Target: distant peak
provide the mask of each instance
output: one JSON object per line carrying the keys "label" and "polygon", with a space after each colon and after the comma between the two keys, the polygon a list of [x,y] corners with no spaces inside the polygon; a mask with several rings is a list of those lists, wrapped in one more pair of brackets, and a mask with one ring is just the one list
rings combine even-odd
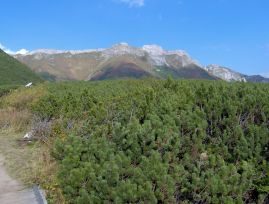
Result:
{"label": "distant peak", "polygon": [[145,45],[141,48],[151,54],[156,55],[175,55],[184,56],[188,56],[187,52],[183,50],[176,50],[168,51],[162,48],[161,46],[153,44],[154,45]]}
{"label": "distant peak", "polygon": [[37,49],[39,50],[35,50],[30,53],[32,54],[36,54],[40,53],[49,54],[58,54],[66,52],[67,51],[61,50],[47,49]]}
{"label": "distant peak", "polygon": [[188,55],[185,51],[181,50],[168,51],[163,49],[161,46],[154,44],[148,45],[144,45],[142,48],[130,46],[129,44],[125,42],[121,42],[112,46],[111,48],[101,49],[96,49],[76,50],[67,50],[47,49],[38,49],[33,51],[29,51],[25,49],[21,49],[20,51],[12,53],[12,55],[24,55],[45,54],[50,55],[57,54],[61,54],[66,53],[77,54],[93,52],[100,52],[108,50],[111,50],[120,51],[120,50],[132,52],[143,52],[143,51],[155,56],[167,55],[171,55],[188,56]]}
{"label": "distant peak", "polygon": [[154,45],[155,44],[151,45],[145,45],[141,48],[144,50],[152,54],[159,55],[161,55],[165,53],[164,49],[160,46],[158,45]]}
{"label": "distant peak", "polygon": [[29,51],[25,49],[22,49],[18,51],[14,54],[16,54],[25,55],[29,53]]}
{"label": "distant peak", "polygon": [[[222,70],[231,71],[233,70],[227,67],[222,66],[215,64],[211,64],[207,66],[206,65],[206,69],[211,70]],[[233,72],[235,72],[234,70]]]}
{"label": "distant peak", "polygon": [[217,64],[211,64],[206,67],[213,68],[218,68],[223,67]]}
{"label": "distant peak", "polygon": [[121,42],[121,43],[116,44],[111,47],[129,47],[129,44],[125,42]]}
{"label": "distant peak", "polygon": [[247,81],[243,74],[236,72],[229,68],[225,67],[216,64],[212,64],[205,67],[206,70],[213,75],[218,77],[224,80],[229,81],[240,81],[245,82]]}
{"label": "distant peak", "polygon": [[30,54],[30,55],[33,54],[45,54],[49,55],[58,54],[62,54],[66,53],[75,54],[87,53],[103,51],[105,49],[101,49],[101,48],[99,49],[94,49],[78,50],[62,50],[46,49],[41,49],[35,50],[31,52],[26,53],[25,55]]}

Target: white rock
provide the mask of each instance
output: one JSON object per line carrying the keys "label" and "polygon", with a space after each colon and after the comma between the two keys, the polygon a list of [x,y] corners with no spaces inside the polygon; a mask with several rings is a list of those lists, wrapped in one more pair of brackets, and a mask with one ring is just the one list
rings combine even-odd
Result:
{"label": "white rock", "polygon": [[25,87],[28,88],[32,86],[34,84],[31,82],[27,84],[26,83]]}
{"label": "white rock", "polygon": [[208,156],[206,152],[200,154],[200,159],[204,161],[208,159]]}
{"label": "white rock", "polygon": [[31,139],[33,135],[32,132],[28,132],[28,134],[27,132],[23,138],[26,139]]}
{"label": "white rock", "polygon": [[245,77],[243,75],[228,68],[219,66],[220,65],[207,65],[209,66],[205,67],[206,70],[213,75],[222,79],[229,82],[234,81],[246,82],[247,81]]}

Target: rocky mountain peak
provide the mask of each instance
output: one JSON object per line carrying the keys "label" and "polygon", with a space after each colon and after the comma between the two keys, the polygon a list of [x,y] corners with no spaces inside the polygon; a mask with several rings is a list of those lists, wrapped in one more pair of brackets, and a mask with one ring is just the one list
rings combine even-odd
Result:
{"label": "rocky mountain peak", "polygon": [[142,47],[142,51],[143,50],[152,55],[161,55],[166,54],[166,53],[162,47],[157,45],[145,45]]}
{"label": "rocky mountain peak", "polygon": [[211,64],[204,68],[209,72],[209,73],[222,79],[226,81],[240,81],[245,82],[247,81],[244,75],[241,74],[230,69],[229,68],[220,66],[215,64]]}
{"label": "rocky mountain peak", "polygon": [[129,44],[125,42],[121,42],[121,43],[116,44],[111,47],[116,47],[114,48],[118,47],[120,48],[121,47],[129,47]]}

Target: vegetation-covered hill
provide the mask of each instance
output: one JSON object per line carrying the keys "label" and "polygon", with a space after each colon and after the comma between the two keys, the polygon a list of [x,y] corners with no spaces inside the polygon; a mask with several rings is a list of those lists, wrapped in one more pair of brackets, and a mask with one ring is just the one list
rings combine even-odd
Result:
{"label": "vegetation-covered hill", "polygon": [[[51,131],[47,139],[42,136],[42,140],[51,145],[51,152],[58,165],[57,170],[53,172],[58,178],[55,185],[51,188],[51,181],[44,185],[49,192],[54,192],[59,187],[68,203],[199,203],[203,204],[216,203],[268,203],[269,181],[269,84],[229,83],[218,81],[176,81],[169,79],[165,80],[109,81],[85,83],[58,83],[26,90],[19,90],[7,97],[12,99],[9,105],[23,109],[19,104],[14,102],[16,95],[23,97],[33,92],[32,96],[37,96],[31,102],[27,96],[27,103],[22,103],[23,107],[29,109],[46,124],[50,123]],[[41,96],[37,89],[43,90]]]}
{"label": "vegetation-covered hill", "polygon": [[0,85],[23,85],[30,82],[34,82],[34,83],[43,81],[38,76],[25,65],[23,64],[0,49]]}

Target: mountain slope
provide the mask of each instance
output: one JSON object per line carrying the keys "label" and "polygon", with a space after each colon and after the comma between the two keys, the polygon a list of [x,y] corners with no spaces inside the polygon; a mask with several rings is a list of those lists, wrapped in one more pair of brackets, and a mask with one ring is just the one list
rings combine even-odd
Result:
{"label": "mountain slope", "polygon": [[243,75],[228,68],[217,65],[208,65],[205,69],[211,74],[226,81],[237,81],[246,82],[246,77],[245,79],[244,75]]}
{"label": "mountain slope", "polygon": [[80,50],[76,51],[72,50],[67,51],[63,50],[39,50],[24,54],[14,55],[18,60],[27,65],[35,72],[47,80],[100,80],[126,78],[142,78],[147,77],[166,78],[170,76],[181,79],[200,79],[217,80],[221,79],[226,81],[255,82],[269,82],[269,79],[259,76],[249,76],[236,72],[229,68],[217,65],[208,65],[207,67],[203,67],[189,56],[186,52],[181,50],[169,51],[163,49],[159,46],[155,45],[146,45],[140,48],[131,46],[125,43],[120,43],[106,49],[84,50]]}
{"label": "mountain slope", "polygon": [[124,55],[122,56],[114,57],[100,64],[96,72],[94,72],[88,76],[88,80],[99,80],[114,79],[135,78],[140,78],[149,77],[154,75],[155,74],[151,72],[151,66],[146,63],[141,59],[140,58],[136,58],[130,55]]}
{"label": "mountain slope", "polygon": [[217,65],[209,65],[204,69],[207,71],[211,74],[226,81],[230,81],[228,82],[235,81],[246,82],[265,83],[269,83],[269,79],[261,76],[259,75],[254,75],[250,76],[240,73],[234,71],[229,68]]}
{"label": "mountain slope", "polygon": [[30,82],[34,82],[34,83],[42,81],[40,77],[39,77],[25,65],[20,62],[4,52],[0,48],[0,85],[23,85]]}
{"label": "mountain slope", "polygon": [[253,75],[251,76],[245,76],[245,78],[246,78],[248,82],[258,82],[265,83],[269,83],[269,78],[266,78],[260,75]]}
{"label": "mountain slope", "polygon": [[165,78],[171,74],[174,78],[181,78],[214,79],[218,77],[213,76],[207,72],[184,51],[167,51],[156,45],[147,45],[140,48],[129,46],[126,42],[112,46],[111,48],[103,49],[79,51],[42,50],[38,50],[24,55],[16,55],[15,57],[22,62],[26,64],[34,71],[42,75],[53,77],[57,80],[88,80],[107,79],[130,78],[141,78],[148,77]]}

